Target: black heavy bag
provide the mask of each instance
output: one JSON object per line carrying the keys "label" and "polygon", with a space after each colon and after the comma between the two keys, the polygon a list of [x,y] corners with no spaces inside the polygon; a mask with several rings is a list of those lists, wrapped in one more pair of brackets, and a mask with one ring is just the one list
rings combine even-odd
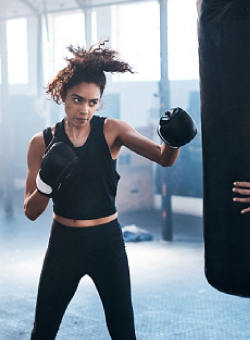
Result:
{"label": "black heavy bag", "polygon": [[233,181],[250,181],[250,0],[200,0],[198,4],[199,17],[198,22],[200,74],[203,164],[204,192],[204,235],[205,257],[205,272],[208,282],[217,289],[225,293],[246,297],[250,297],[250,213],[243,215],[239,212],[245,204],[233,202]]}

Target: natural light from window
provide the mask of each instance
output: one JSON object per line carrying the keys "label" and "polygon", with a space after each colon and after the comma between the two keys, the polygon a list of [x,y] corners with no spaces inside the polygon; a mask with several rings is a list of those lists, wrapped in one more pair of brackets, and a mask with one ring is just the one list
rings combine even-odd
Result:
{"label": "natural light from window", "polygon": [[[119,50],[122,56],[131,64],[138,73],[133,75],[116,75],[113,80],[136,81],[160,81],[160,12],[159,3],[156,1],[145,2],[115,6],[112,7],[112,46]],[[168,28],[169,80],[198,79],[198,54],[197,31],[197,15],[196,0],[168,0]]]}
{"label": "natural light from window", "polygon": [[160,77],[160,36],[159,7],[158,2],[154,1],[150,2],[147,2],[113,6],[112,9],[112,47],[116,49],[120,52],[122,58],[131,64],[137,73],[135,74],[118,75],[114,77],[115,80],[148,81],[158,81]]}
{"label": "natural light from window", "polygon": [[27,22],[25,18],[15,19],[6,21],[7,41],[8,68],[8,80],[9,84],[28,84],[28,61],[27,38]]}
{"label": "natural light from window", "polygon": [[[160,9],[158,1],[146,1],[113,6],[111,7],[112,17],[111,47],[118,50],[123,58],[129,62],[137,73],[132,75],[114,75],[114,81],[160,81]],[[196,0],[168,0],[168,46],[169,56],[168,60],[169,80],[199,79],[198,57],[197,16]],[[66,46],[79,44],[85,46],[85,25],[84,14],[81,10],[74,13],[59,15],[53,15],[49,17],[49,35],[47,35],[45,21],[43,34],[44,40],[43,49],[45,80],[65,65],[64,57],[71,55],[66,51]],[[28,57],[27,34],[27,22],[25,18],[20,19],[8,20],[6,24],[7,36],[8,68],[8,76],[9,84],[28,84]],[[97,40],[97,22],[96,13],[92,11],[92,39]]]}
{"label": "natural light from window", "polygon": [[53,41],[54,45],[54,64],[55,72],[65,66],[65,61],[63,58],[67,56],[71,56],[71,54],[67,51],[66,47],[70,45],[75,45],[85,46],[85,23],[84,16],[83,12],[76,13],[65,15],[56,16],[54,22],[54,37]]}
{"label": "natural light from window", "polygon": [[196,0],[168,0],[168,38],[169,60],[169,80],[199,79],[198,56],[197,20],[197,13]]}

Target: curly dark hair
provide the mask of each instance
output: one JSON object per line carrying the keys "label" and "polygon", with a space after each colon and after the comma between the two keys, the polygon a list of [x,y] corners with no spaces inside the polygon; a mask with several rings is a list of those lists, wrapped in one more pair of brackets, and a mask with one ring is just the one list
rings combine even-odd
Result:
{"label": "curly dark hair", "polygon": [[81,82],[92,83],[96,84],[100,89],[101,95],[102,95],[106,85],[106,77],[105,72],[118,73],[123,73],[127,72],[134,73],[131,66],[124,61],[119,59],[117,51],[104,47],[107,40],[97,46],[95,45],[91,46],[88,51],[79,46],[75,47],[71,45],[66,48],[73,54],[73,58],[65,58],[67,62],[67,66],[58,72],[54,79],[47,85],[46,91],[57,104],[60,104],[64,99],[69,89],[76,85],[80,84]]}

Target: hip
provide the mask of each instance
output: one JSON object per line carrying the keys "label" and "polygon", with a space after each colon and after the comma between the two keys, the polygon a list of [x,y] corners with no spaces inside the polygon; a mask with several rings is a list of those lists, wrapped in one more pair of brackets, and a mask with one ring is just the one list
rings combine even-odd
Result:
{"label": "hip", "polygon": [[56,220],[53,220],[49,242],[50,246],[55,245],[62,246],[75,246],[79,245],[80,247],[84,246],[86,248],[99,248],[117,246],[124,246],[124,242],[120,224],[117,218],[111,221],[103,224],[95,225],[88,227],[81,228],[68,226],[60,223]]}

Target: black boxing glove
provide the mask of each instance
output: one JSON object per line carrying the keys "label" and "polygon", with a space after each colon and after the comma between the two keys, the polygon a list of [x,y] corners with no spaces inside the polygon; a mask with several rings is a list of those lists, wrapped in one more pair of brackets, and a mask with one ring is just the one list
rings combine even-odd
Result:
{"label": "black boxing glove", "polygon": [[40,169],[36,178],[36,185],[38,192],[46,196],[50,197],[54,197],[57,192],[60,188],[62,182],[68,179],[76,167],[79,159],[71,148],[67,145],[62,142],[55,142],[52,146],[47,148],[43,156],[41,164]]}
{"label": "black boxing glove", "polygon": [[166,112],[160,119],[160,124],[157,131],[160,137],[169,147],[174,148],[178,148],[190,142],[197,134],[197,130],[195,122],[193,118],[184,110],[178,107]]}

